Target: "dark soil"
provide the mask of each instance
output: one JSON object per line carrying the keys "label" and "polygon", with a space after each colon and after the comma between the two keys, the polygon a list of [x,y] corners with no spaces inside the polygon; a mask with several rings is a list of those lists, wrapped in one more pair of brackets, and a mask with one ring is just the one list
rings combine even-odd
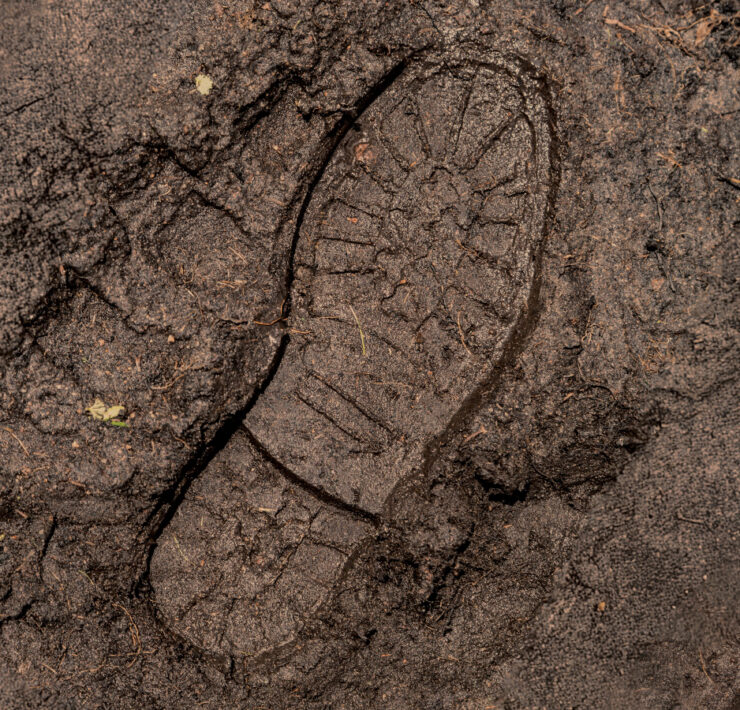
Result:
{"label": "dark soil", "polygon": [[[592,708],[739,708],[738,487],[740,417],[738,367],[740,5],[735,2],[516,0],[508,2],[222,0],[42,3],[8,0],[0,8],[4,89],[0,102],[0,641],[0,706],[4,708]],[[126,410],[103,421],[86,410],[97,399]]]}

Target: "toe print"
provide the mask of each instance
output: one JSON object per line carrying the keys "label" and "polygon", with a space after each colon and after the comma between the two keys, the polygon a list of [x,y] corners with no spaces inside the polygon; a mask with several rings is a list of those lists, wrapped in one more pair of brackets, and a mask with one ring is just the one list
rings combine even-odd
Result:
{"label": "toe print", "polygon": [[152,561],[153,589],[169,589],[159,610],[171,628],[203,649],[229,655],[255,655],[290,640],[341,580],[341,571],[360,541],[373,530],[397,484],[421,466],[428,443],[443,434],[457,412],[490,377],[525,314],[535,276],[537,251],[543,238],[550,183],[550,132],[545,103],[536,81],[517,61],[429,61],[409,66],[357,119],[330,157],[306,207],[298,234],[291,291],[290,340],[274,379],[246,417],[243,428],[195,482],[160,541]]}

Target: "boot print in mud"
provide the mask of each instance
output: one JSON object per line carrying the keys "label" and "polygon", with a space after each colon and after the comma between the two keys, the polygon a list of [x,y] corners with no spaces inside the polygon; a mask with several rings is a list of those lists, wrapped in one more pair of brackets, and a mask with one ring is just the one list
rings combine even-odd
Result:
{"label": "boot print in mud", "polygon": [[196,480],[158,544],[150,566],[153,592],[166,591],[158,611],[171,629],[206,651],[232,656],[256,656],[294,638],[304,622],[341,581],[341,570],[360,541],[379,523],[398,483],[423,469],[431,446],[458,414],[471,408],[526,319],[544,233],[551,186],[551,127],[541,82],[522,61],[497,56],[464,60],[449,56],[422,59],[410,64],[360,114],[329,157],[299,219],[289,321],[276,327],[288,327],[290,340],[275,377],[247,415],[242,428]]}

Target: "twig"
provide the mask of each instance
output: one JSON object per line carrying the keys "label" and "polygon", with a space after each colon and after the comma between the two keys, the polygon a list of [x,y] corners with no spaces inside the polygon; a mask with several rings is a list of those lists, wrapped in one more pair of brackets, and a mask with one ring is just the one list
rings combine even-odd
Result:
{"label": "twig", "polygon": [[140,633],[138,627],[129,611],[119,603],[112,602],[112,606],[120,609],[125,613],[128,618],[129,624],[129,629],[131,636],[134,657],[128,665],[129,669],[134,664],[141,652],[141,646]]}
{"label": "twig", "polygon": [[468,354],[472,356],[472,354],[467,345],[465,341],[464,334],[461,325],[460,316],[461,318],[461,312],[458,312],[457,323],[462,344],[464,348],[468,353]]}
{"label": "twig", "polygon": [[27,448],[19,438],[12,430],[4,426],[0,428],[10,434],[17,442],[20,446],[24,452],[26,456],[30,458],[30,454]]}
{"label": "twig", "polygon": [[616,19],[610,18],[605,18],[604,20],[605,24],[612,26],[616,26],[622,29],[630,32],[636,35],[636,30],[629,26]]}
{"label": "twig", "polygon": [[488,433],[488,431],[482,424],[479,429],[473,433],[467,436],[463,439],[463,443],[466,443],[470,441],[474,438],[479,435]]}
{"label": "twig", "polygon": [[249,263],[245,256],[232,247],[228,246],[229,250],[231,251],[246,264],[249,266],[251,265]]}
{"label": "twig", "polygon": [[173,385],[180,379],[186,375],[183,373],[178,375],[172,379],[166,384],[161,386],[151,386],[150,389],[157,391],[163,391],[169,389]]}
{"label": "twig", "polygon": [[667,162],[671,163],[675,167],[682,168],[683,166],[671,155],[664,154],[656,151],[656,155],[661,158]]}
{"label": "twig", "polygon": [[740,190],[740,179],[727,176],[718,173],[716,178],[720,181],[724,182],[733,187]]}
{"label": "twig", "polygon": [[656,203],[659,219],[659,229],[662,233],[663,225],[663,212],[661,203],[659,199],[653,190],[649,180],[647,180],[647,185],[650,192]]}
{"label": "twig", "polygon": [[363,356],[366,356],[366,351],[364,334],[362,329],[357,315],[352,306],[350,305],[349,307],[352,313],[360,334],[362,351]]}
{"label": "twig", "polygon": [[710,677],[707,671],[701,648],[699,650],[699,656],[701,664],[702,669],[705,675],[710,682],[714,683],[713,679]]}
{"label": "twig", "polygon": [[587,0],[586,4],[583,6],[579,8],[574,12],[574,16],[577,16],[587,9],[594,1],[595,0]]}
{"label": "twig", "polygon": [[178,551],[183,558],[186,562],[186,563],[190,564],[190,560],[189,559],[185,554],[181,547],[176,535],[173,535],[173,538]]}
{"label": "twig", "polygon": [[281,303],[280,312],[280,316],[272,321],[268,322],[263,322],[255,320],[254,323],[261,326],[271,326],[285,319],[285,317],[283,314],[285,304],[287,300],[287,296]]}

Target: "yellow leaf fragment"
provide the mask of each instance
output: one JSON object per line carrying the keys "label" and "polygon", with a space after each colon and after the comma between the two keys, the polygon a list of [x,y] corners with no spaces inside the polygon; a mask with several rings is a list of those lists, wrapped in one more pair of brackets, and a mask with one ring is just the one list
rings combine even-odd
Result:
{"label": "yellow leaf fragment", "polygon": [[98,398],[96,398],[93,403],[85,409],[85,412],[89,413],[93,419],[98,420],[104,420],[104,416],[107,408],[104,402]]}
{"label": "yellow leaf fragment", "polygon": [[125,407],[121,405],[116,405],[109,407],[99,398],[96,398],[92,404],[85,409],[85,412],[89,413],[92,418],[99,421],[109,422],[122,416],[125,412]]}
{"label": "yellow leaf fragment", "polygon": [[195,86],[197,91],[202,95],[208,95],[213,87],[213,82],[211,78],[207,75],[203,74],[198,74],[195,78]]}
{"label": "yellow leaf fragment", "polygon": [[125,407],[121,405],[116,405],[106,409],[103,419],[106,421],[117,418],[121,417],[125,411]]}

